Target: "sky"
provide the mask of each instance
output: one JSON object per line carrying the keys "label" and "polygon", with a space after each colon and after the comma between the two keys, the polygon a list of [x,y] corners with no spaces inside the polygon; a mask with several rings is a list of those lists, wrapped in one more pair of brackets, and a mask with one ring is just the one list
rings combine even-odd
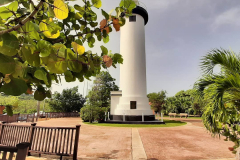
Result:
{"label": "sky", "polygon": [[[162,90],[167,91],[167,97],[174,96],[178,91],[191,89],[196,81],[201,77],[200,63],[202,57],[206,55],[211,49],[219,48],[230,49],[239,54],[240,44],[240,5],[239,0],[142,0],[140,1],[146,5],[149,16],[149,23],[145,26],[146,42],[147,82],[147,93],[158,92]],[[65,88],[70,88],[75,86],[79,86],[79,92],[85,96],[92,85],[92,81],[66,83],[63,79],[61,84],[52,86],[52,90],[60,92]],[[97,53],[101,53],[100,46],[103,45],[105,46],[114,53],[120,53],[120,33],[114,32],[110,34],[110,42],[106,44],[97,43],[93,51]],[[109,11],[119,5],[120,0],[102,0],[102,8],[107,11]],[[116,84],[118,84],[119,86],[120,72],[119,65],[117,69],[111,68],[107,69],[116,80]],[[81,5],[82,2],[79,0],[71,3]],[[103,17],[98,15],[99,22]],[[99,15],[101,14],[100,10],[96,10]]]}

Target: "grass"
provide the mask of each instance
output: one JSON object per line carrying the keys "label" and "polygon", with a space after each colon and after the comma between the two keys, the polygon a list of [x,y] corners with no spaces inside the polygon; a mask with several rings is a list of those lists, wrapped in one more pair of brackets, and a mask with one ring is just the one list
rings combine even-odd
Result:
{"label": "grass", "polygon": [[177,121],[171,120],[165,120],[163,121],[167,124],[115,124],[105,123],[101,123],[93,122],[95,123],[83,122],[86,124],[97,126],[101,126],[116,127],[123,127],[138,128],[154,127],[172,127],[181,126],[186,124],[186,122]]}

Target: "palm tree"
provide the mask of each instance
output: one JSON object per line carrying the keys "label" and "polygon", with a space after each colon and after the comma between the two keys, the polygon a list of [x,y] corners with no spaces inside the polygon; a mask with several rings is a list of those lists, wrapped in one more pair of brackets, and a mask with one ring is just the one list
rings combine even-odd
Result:
{"label": "palm tree", "polygon": [[[205,126],[213,135],[220,135],[225,136],[227,140],[233,141],[235,144],[234,149],[239,148],[240,140],[240,126],[239,128],[240,120],[240,57],[233,52],[228,50],[220,49],[214,49],[207,54],[202,60],[201,67],[203,72],[203,76],[195,85],[199,95],[202,99],[204,101],[205,105],[202,118]],[[214,69],[218,66],[220,66],[220,73],[214,73]]]}

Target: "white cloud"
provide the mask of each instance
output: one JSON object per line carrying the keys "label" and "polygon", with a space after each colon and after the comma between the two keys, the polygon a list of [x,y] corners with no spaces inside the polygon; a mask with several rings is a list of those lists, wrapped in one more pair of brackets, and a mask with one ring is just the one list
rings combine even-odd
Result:
{"label": "white cloud", "polygon": [[222,26],[226,25],[230,26],[228,25],[235,26],[240,26],[240,19],[239,21],[240,13],[240,8],[232,8],[228,10],[217,16],[215,20],[214,21],[211,26],[212,30],[216,30]]}

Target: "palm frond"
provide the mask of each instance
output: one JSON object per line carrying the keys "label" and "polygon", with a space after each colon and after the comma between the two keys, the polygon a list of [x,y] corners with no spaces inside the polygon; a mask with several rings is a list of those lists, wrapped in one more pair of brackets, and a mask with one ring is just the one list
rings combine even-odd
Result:
{"label": "palm frond", "polygon": [[238,56],[236,56],[234,52],[228,50],[220,49],[213,49],[205,56],[200,60],[202,60],[201,64],[201,68],[204,74],[212,74],[215,66],[220,65],[222,69],[227,70],[230,72],[239,72],[240,70],[240,60]]}

